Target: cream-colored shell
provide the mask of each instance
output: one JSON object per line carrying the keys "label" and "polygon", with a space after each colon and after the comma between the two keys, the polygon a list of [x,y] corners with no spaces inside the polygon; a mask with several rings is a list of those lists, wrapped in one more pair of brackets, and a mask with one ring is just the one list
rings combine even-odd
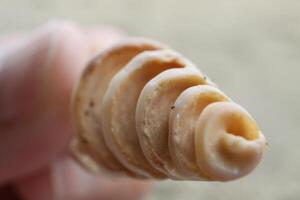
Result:
{"label": "cream-colored shell", "polygon": [[188,60],[178,53],[155,41],[144,39],[127,39],[102,52],[89,63],[83,73],[74,92],[72,108],[77,134],[72,144],[73,153],[79,162],[86,168],[93,172],[108,171],[114,174],[126,174],[133,177],[145,178],[189,180],[226,181],[239,178],[251,172],[259,162],[265,147],[265,140],[252,117],[240,106],[234,103]]}

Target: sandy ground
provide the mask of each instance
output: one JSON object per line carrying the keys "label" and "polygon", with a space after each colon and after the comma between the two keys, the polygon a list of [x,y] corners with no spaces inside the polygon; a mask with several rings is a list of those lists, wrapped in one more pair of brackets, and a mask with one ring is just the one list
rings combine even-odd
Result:
{"label": "sandy ground", "polygon": [[69,18],[85,25],[110,24],[121,28],[133,35],[147,36],[155,38],[169,44],[187,56],[193,61],[207,74],[230,96],[237,102],[246,107],[258,121],[269,142],[269,147],[262,163],[250,176],[230,183],[182,182],[165,181],[157,184],[154,191],[145,199],[149,200],[160,199],[206,199],[213,200],[217,199],[228,200],[239,199],[248,200],[252,199],[261,200],[300,200],[300,122],[300,93],[299,89],[300,61],[300,1],[294,0],[264,0],[239,1],[231,0],[224,1],[218,0],[188,0],[184,1],[164,0],[150,0],[146,1],[136,0],[103,1],[97,0],[84,1],[62,0],[52,0],[45,3],[38,0],[0,0],[0,33],[6,33],[14,31],[30,29],[53,17]]}

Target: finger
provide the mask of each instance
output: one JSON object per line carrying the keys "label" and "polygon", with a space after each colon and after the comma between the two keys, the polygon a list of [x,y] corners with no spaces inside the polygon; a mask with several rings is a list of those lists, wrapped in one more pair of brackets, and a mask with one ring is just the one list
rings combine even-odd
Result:
{"label": "finger", "polygon": [[21,195],[27,200],[37,200],[41,199],[48,200],[54,199],[61,200],[67,199],[78,200],[111,199],[109,200],[119,199],[130,200],[139,199],[149,190],[149,183],[141,181],[125,179],[112,179],[94,176],[84,171],[75,163],[70,158],[66,158],[56,162],[50,167],[33,176],[25,178],[19,181],[17,188]]}
{"label": "finger", "polygon": [[6,184],[8,185],[4,185],[0,187],[0,194],[1,200],[20,200],[20,194],[19,196],[18,192],[14,186],[10,184]]}
{"label": "finger", "polygon": [[16,34],[12,34],[12,35],[1,36],[0,39],[0,51],[3,48],[8,46],[16,42],[21,40],[22,38],[22,36]]}
{"label": "finger", "polygon": [[57,156],[67,144],[71,135],[69,120],[69,112],[68,107],[71,90],[78,75],[84,63],[87,59],[87,47],[81,32],[75,25],[67,22],[53,22],[46,25],[37,31],[30,37],[6,49],[0,55],[0,134],[1,138],[0,143],[0,183],[12,178],[34,170],[46,164]]}
{"label": "finger", "polygon": [[112,27],[108,27],[102,26],[104,27],[97,27],[86,29],[84,30],[84,34],[87,41],[89,47],[89,51],[91,54],[91,55],[95,54],[99,52],[99,50],[103,49],[117,42],[123,38],[125,37],[125,33],[118,29]]}

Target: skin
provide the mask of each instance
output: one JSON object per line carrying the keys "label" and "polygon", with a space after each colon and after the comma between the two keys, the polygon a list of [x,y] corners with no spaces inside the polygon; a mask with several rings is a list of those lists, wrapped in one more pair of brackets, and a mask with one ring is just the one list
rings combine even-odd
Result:
{"label": "skin", "polygon": [[0,198],[15,199],[13,194],[18,193],[19,198],[32,200],[39,199],[120,199],[139,199],[148,189],[148,184],[141,181],[125,179],[113,179],[103,176],[96,176],[89,174],[76,164],[69,154],[68,146],[74,134],[70,118],[70,99],[72,90],[82,68],[87,61],[96,51],[114,43],[124,36],[119,32],[105,29],[83,30],[70,22],[54,21],[43,26],[27,36],[14,36],[0,39],[0,137],[0,189]]}

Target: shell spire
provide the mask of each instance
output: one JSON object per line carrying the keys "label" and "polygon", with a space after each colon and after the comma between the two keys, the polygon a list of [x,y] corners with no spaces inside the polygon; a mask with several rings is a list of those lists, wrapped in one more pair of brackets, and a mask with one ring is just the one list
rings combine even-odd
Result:
{"label": "shell spire", "polygon": [[73,154],[82,165],[89,170],[96,173],[104,170],[113,174],[124,174],[132,177],[141,178],[188,180],[217,181],[228,181],[242,177],[250,173],[260,161],[266,145],[266,141],[254,120],[248,112],[229,98],[190,61],[180,54],[172,50],[165,45],[152,40],[140,38],[129,38],[105,50],[91,60],[83,72],[74,91],[72,106],[73,117],[77,133],[72,145]]}

